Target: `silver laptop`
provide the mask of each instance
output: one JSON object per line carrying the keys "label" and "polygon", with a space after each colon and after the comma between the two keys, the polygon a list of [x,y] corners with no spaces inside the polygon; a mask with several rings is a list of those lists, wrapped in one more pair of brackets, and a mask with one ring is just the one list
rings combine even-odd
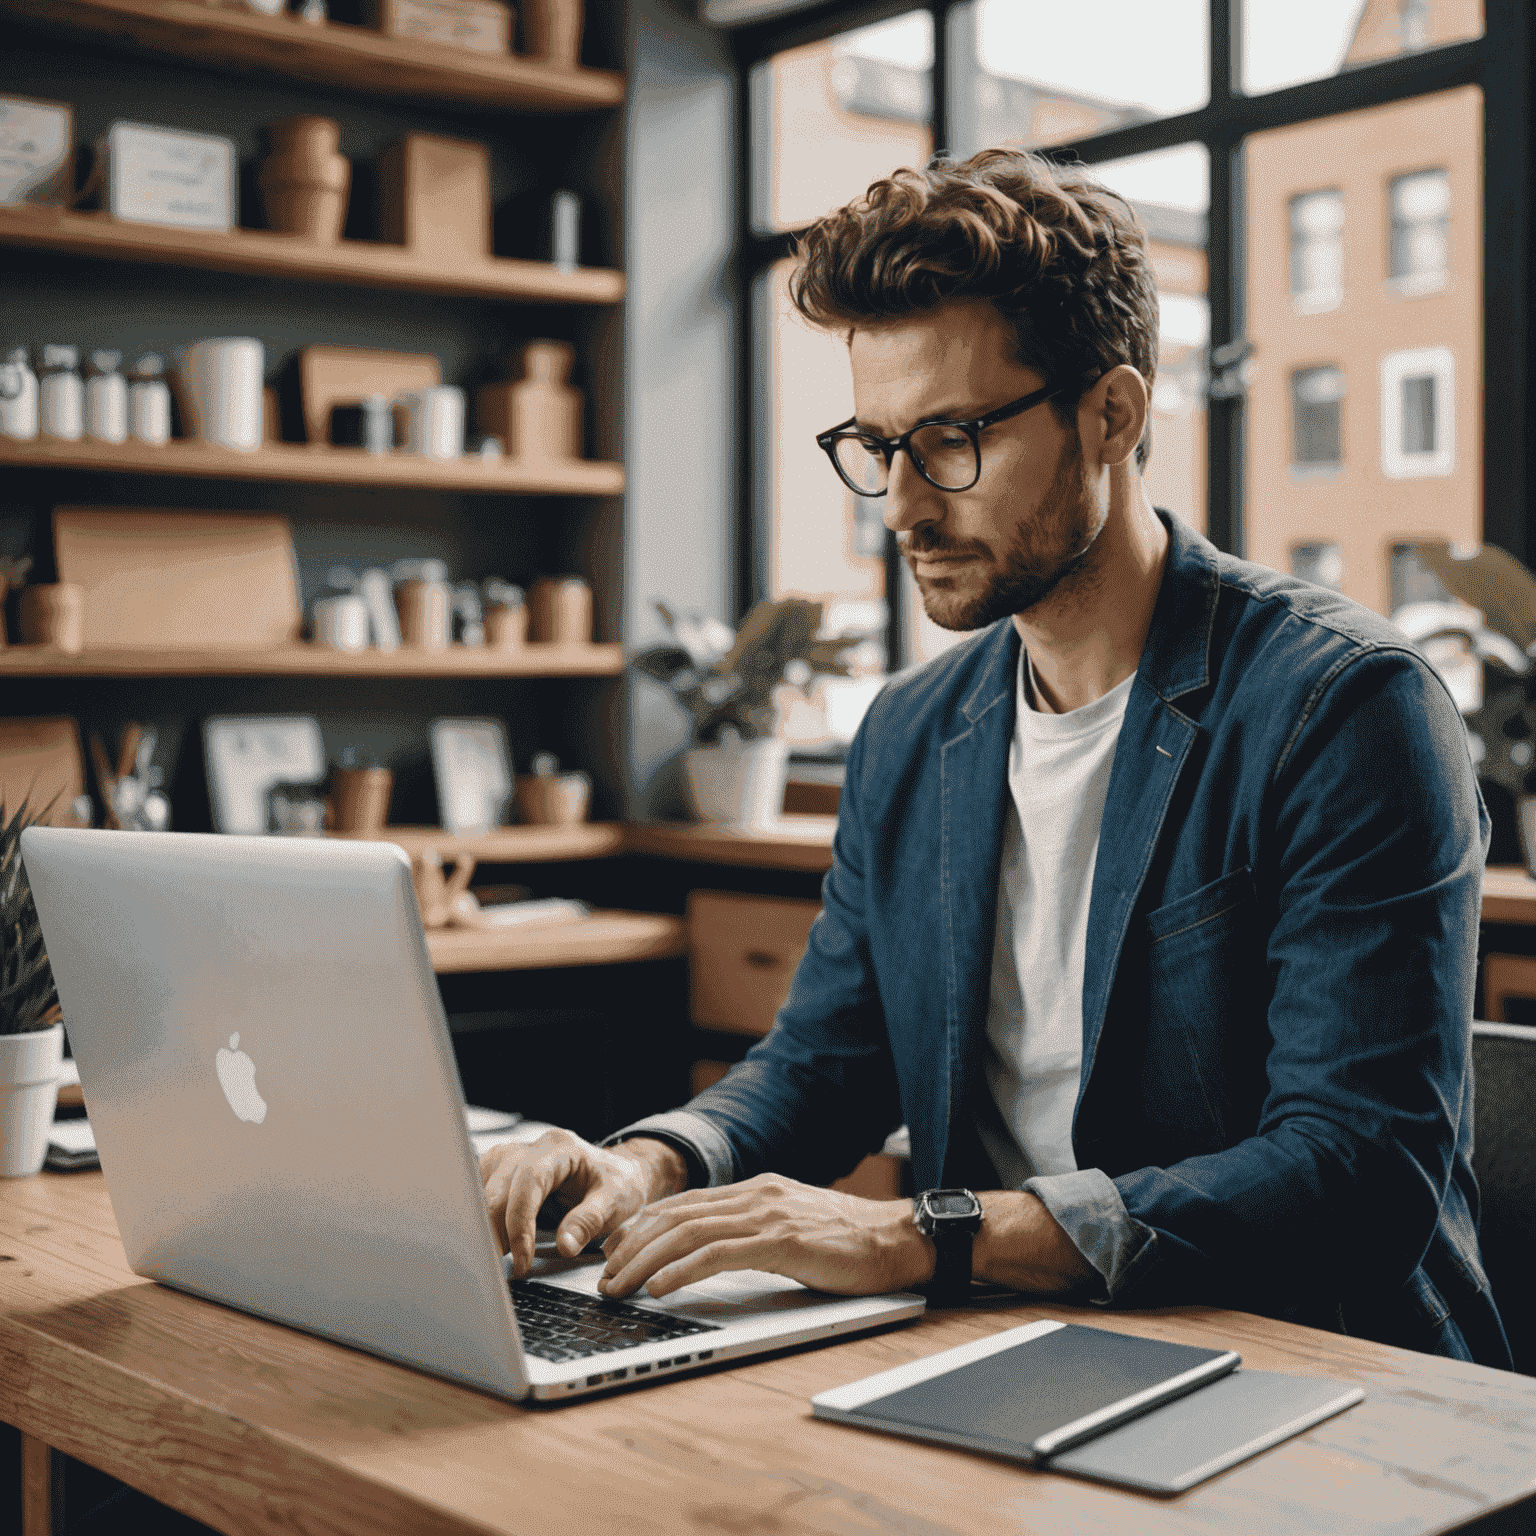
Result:
{"label": "silver laptop", "polygon": [[834,1298],[766,1273],[742,1271],[685,1288],[658,1302],[640,1293],[620,1305],[597,1297],[602,1259],[542,1257],[528,1281],[513,1281],[492,1237],[450,1041],[404,854],[391,845],[252,837],[88,831],[29,827],[21,843],[106,1179],[130,1266],[141,1275],[512,1399],[560,1400],[912,1318],[925,1306],[919,1295]]}

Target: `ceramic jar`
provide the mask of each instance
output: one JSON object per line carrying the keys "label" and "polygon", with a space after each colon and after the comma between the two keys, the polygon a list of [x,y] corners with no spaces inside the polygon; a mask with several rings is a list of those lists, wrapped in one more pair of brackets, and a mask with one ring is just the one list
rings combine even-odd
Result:
{"label": "ceramic jar", "polygon": [[327,246],[338,242],[344,225],[352,171],[350,161],[339,152],[340,126],[336,121],[317,116],[301,115],[277,121],[266,128],[272,150],[260,165],[258,180],[269,228]]}

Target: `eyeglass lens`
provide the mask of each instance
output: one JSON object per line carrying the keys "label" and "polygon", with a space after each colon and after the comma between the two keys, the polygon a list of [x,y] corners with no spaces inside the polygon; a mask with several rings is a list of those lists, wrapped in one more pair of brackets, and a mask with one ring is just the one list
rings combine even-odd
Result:
{"label": "eyeglass lens", "polygon": [[[979,461],[976,443],[970,434],[952,425],[940,422],[918,428],[909,439],[909,452],[920,471],[937,487],[948,490],[965,490],[976,481],[979,473]],[[881,446],[876,441],[848,435],[837,440],[836,450],[838,466],[850,485],[863,495],[878,495],[888,487],[889,466]]]}

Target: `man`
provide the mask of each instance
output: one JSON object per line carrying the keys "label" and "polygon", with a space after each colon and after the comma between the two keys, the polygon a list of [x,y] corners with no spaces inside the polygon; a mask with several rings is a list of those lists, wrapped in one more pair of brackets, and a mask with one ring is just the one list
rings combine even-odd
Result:
{"label": "man", "polygon": [[[1458,713],[1438,678],[1389,624],[1343,598],[1227,556],[1148,502],[1142,487],[1158,310],[1142,234],[1114,195],[1024,152],[992,151],[895,175],[808,232],[792,290],[803,313],[847,337],[857,414],[818,439],[851,489],[883,500],[932,619],[976,636],[884,690],[851,747],[824,907],[775,1028],[719,1085],[594,1147],[563,1131],[488,1155],[482,1169],[495,1229],[525,1273],[538,1209],[552,1198],[565,1253],[606,1236],[606,1292],[663,1294],[725,1268],[765,1268],[832,1292],[873,1293],[937,1281],[941,1296],[962,1297],[971,1276],[1029,1292],[1135,1305],[1212,1302],[1501,1366],[1509,1353],[1478,1255],[1471,1147],[1469,1036],[1486,821]],[[910,1128],[918,1209],[826,1190],[902,1121]]]}

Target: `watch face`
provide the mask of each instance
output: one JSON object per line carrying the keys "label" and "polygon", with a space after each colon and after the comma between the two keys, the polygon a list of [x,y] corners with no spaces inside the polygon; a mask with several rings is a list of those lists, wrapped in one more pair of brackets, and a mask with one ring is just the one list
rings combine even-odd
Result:
{"label": "watch face", "polygon": [[969,1192],[957,1191],[938,1191],[929,1193],[927,1200],[928,1207],[935,1216],[969,1216],[975,1213],[978,1204]]}

